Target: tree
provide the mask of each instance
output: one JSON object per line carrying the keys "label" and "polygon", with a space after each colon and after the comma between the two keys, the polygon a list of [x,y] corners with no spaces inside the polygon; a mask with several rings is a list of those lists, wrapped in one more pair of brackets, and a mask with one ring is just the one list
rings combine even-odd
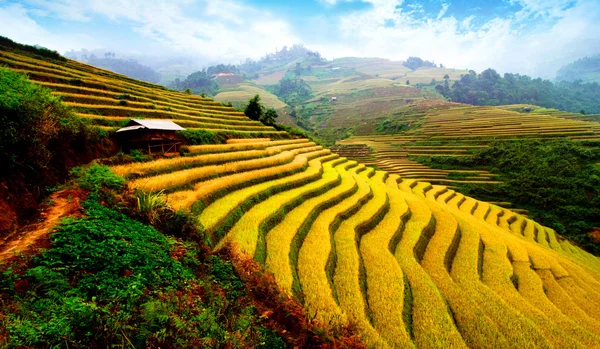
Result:
{"label": "tree", "polygon": [[443,78],[445,80],[449,80],[449,75],[447,74],[445,74]]}
{"label": "tree", "polygon": [[418,57],[414,57],[410,56],[403,64],[404,66],[412,70],[415,70],[421,67],[435,67],[435,63],[425,60],[422,59]]}
{"label": "tree", "polygon": [[180,91],[184,91],[189,88],[193,94],[205,94],[214,95],[218,92],[219,86],[218,82],[209,75],[206,70],[201,70],[203,71],[198,71],[191,74],[183,81],[176,79],[174,83],[172,83],[170,87]]}
{"label": "tree", "polygon": [[265,125],[269,126],[273,126],[275,124],[275,120],[278,116],[277,112],[272,108],[268,108],[270,109],[267,109],[260,121]]}
{"label": "tree", "polygon": [[259,120],[263,119],[264,113],[264,107],[260,104],[260,100],[261,100],[260,96],[258,94],[249,100],[249,102],[246,106],[244,112],[246,116],[253,120],[259,121]]}
{"label": "tree", "polygon": [[408,80],[406,80],[406,85],[410,85],[410,81]]}
{"label": "tree", "polygon": [[302,79],[297,79],[283,78],[278,84],[274,85],[269,88],[270,92],[276,95],[287,104],[291,106],[297,105],[311,98],[312,94],[312,90],[310,86]]}

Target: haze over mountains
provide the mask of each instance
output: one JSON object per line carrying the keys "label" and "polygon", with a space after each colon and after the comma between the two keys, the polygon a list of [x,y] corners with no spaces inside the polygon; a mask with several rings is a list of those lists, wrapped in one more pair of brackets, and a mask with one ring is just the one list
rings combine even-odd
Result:
{"label": "haze over mountains", "polygon": [[265,54],[295,43],[302,43],[329,59],[344,57],[379,57],[397,61],[416,56],[451,66],[481,71],[492,66],[502,74],[506,72],[526,74],[535,77],[552,78],[561,66],[582,57],[597,54],[600,38],[597,20],[600,15],[600,4],[595,0],[559,1],[520,0],[468,1],[411,1],[389,0],[340,1],[333,0],[289,1],[228,0],[216,2],[203,0],[191,1],[136,0],[107,4],[95,0],[77,1],[5,1],[0,6],[0,22],[5,23],[0,34],[28,44],[38,44],[62,52],[84,48],[90,50],[100,48],[123,56],[136,58],[144,65],[152,65],[140,57],[172,58],[181,57],[194,60],[200,68],[221,63],[238,63],[248,57],[256,60]]}

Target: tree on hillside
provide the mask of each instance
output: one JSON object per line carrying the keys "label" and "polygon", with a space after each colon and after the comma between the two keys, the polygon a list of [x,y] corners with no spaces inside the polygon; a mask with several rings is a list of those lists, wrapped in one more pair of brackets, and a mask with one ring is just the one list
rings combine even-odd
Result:
{"label": "tree on hillside", "polygon": [[270,87],[269,90],[290,106],[295,106],[312,97],[312,88],[302,79],[296,79],[284,78],[277,84]]}
{"label": "tree on hillside", "polygon": [[451,87],[447,89],[443,86],[436,86],[436,90],[452,101],[476,105],[532,104],[544,107],[568,111],[576,113],[583,109],[589,113],[600,113],[600,85],[596,83],[569,82],[565,81],[554,83],[539,78],[533,79],[529,76],[505,73],[502,77],[494,69],[487,69],[478,75],[472,70],[453,83]]}
{"label": "tree on hillside", "polygon": [[418,57],[416,57],[410,56],[403,64],[404,66],[412,70],[415,70],[421,67],[436,67],[435,63],[430,61],[424,60]]}
{"label": "tree on hillside", "polygon": [[556,81],[566,81],[573,82],[579,80],[583,82],[600,82],[600,54],[594,56],[582,58],[574,62],[560,68],[556,74]]}
{"label": "tree on hillside", "polygon": [[261,121],[259,120],[263,119],[264,113],[264,108],[260,102],[261,98],[258,94],[251,98],[248,103],[245,107],[244,111],[245,115],[251,119],[257,121]]}
{"label": "tree on hillside", "polygon": [[270,109],[267,109],[262,118],[260,121],[264,124],[268,126],[273,126],[275,123],[275,121],[278,116],[277,112],[272,108],[268,108]]}
{"label": "tree on hillside", "polygon": [[172,83],[170,87],[180,91],[184,91],[190,89],[192,93],[199,94],[205,94],[214,95],[218,92],[219,86],[218,82],[210,76],[206,70],[201,70],[203,71],[198,71],[191,74],[183,81],[177,79]]}

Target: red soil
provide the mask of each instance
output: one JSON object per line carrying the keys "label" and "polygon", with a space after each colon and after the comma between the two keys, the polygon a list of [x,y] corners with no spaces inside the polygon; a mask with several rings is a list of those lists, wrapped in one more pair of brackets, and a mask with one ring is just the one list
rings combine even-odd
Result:
{"label": "red soil", "polygon": [[0,241],[0,263],[8,261],[20,253],[29,252],[34,253],[41,248],[45,248],[50,244],[46,237],[51,233],[55,225],[64,217],[75,217],[83,215],[80,210],[82,200],[85,200],[87,193],[82,190],[69,189],[56,192],[49,197],[50,204],[41,206],[40,223],[34,223],[27,226],[17,232],[6,237]]}

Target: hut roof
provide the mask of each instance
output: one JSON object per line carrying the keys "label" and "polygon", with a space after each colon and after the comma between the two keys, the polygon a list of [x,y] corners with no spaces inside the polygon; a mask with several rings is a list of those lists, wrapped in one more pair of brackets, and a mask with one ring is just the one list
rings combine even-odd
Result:
{"label": "hut roof", "polygon": [[167,120],[159,120],[137,119],[132,119],[126,126],[118,130],[117,132],[129,131],[134,130],[140,129],[157,130],[163,130],[176,131],[185,130],[184,128],[178,125],[171,121]]}

